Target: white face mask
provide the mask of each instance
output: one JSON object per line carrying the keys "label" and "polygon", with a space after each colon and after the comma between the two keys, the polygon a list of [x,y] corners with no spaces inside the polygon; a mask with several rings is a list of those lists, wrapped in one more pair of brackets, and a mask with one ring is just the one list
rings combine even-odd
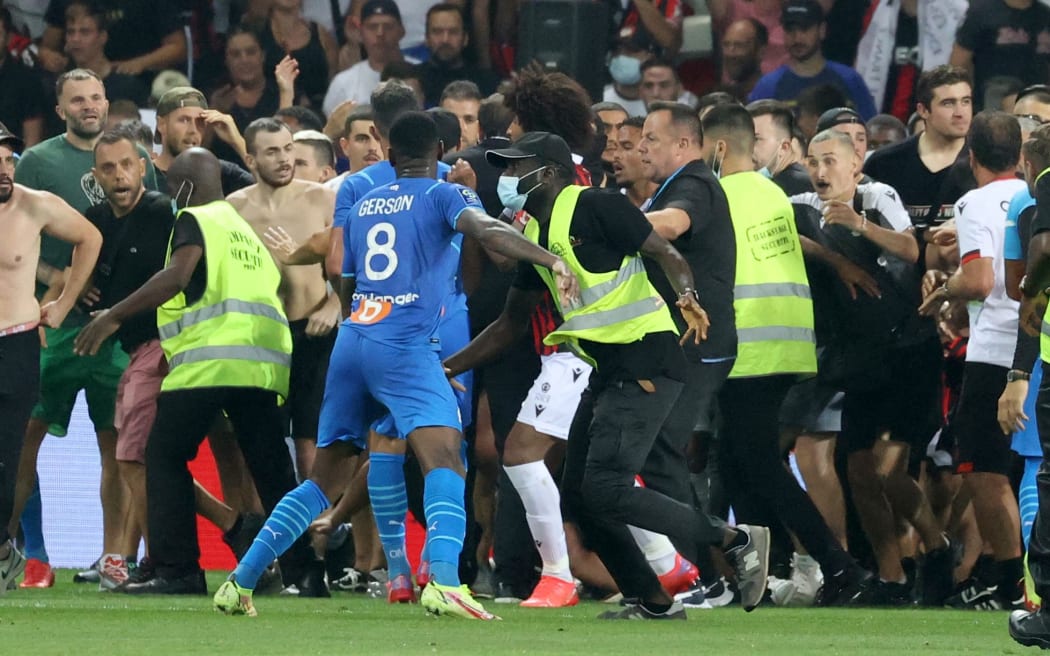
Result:
{"label": "white face mask", "polygon": [[514,212],[523,210],[529,194],[543,183],[539,182],[527,191],[523,193],[518,191],[520,181],[548,167],[542,166],[522,176],[515,176],[501,175],[497,185],[497,193],[504,207]]}

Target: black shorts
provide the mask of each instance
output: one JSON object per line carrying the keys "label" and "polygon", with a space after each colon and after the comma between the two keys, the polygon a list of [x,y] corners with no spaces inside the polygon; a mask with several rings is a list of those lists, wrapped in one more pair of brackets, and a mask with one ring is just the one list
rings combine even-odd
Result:
{"label": "black shorts", "polygon": [[306,335],[307,319],[289,322],[293,341],[292,360],[290,374],[289,394],[284,407],[285,415],[289,422],[290,435],[296,439],[317,439],[319,416],[324,394],[330,356],[335,342],[338,329],[334,329],[327,335],[316,337]]}
{"label": "black shorts", "polygon": [[10,517],[20,455],[27,423],[39,392],[40,338],[35,327],[25,331],[0,337],[0,516]]}
{"label": "black shorts", "polygon": [[888,431],[891,440],[908,444],[915,460],[924,457],[927,446],[940,425],[940,409],[939,405],[942,358],[939,344],[935,339],[922,344],[896,349],[889,354],[890,383],[878,389],[863,391],[846,391],[843,401],[840,439],[848,454],[872,448],[881,435]]}
{"label": "black shorts", "polygon": [[963,381],[959,402],[953,418],[953,429],[957,442],[956,473],[984,472],[1010,476],[1014,457],[1011,448],[1011,437],[1002,433],[997,420],[998,401],[1005,388],[1008,368],[984,363],[966,362]]}

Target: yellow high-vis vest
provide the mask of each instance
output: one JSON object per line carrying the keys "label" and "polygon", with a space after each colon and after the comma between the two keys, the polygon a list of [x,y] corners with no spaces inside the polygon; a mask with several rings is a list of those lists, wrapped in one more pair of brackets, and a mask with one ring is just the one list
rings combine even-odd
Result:
{"label": "yellow high-vis vest", "polygon": [[[576,258],[571,244],[570,229],[573,215],[579,196],[588,187],[569,185],[556,198],[549,225],[547,250],[562,258],[578,279],[580,287],[580,301],[572,307],[562,307],[554,275],[549,269],[537,265],[536,269],[559,306],[564,322],[544,338],[547,345],[565,344],[583,359],[594,365],[593,359],[580,347],[579,340],[583,339],[600,343],[627,344],[641,340],[647,334],[666,331],[678,333],[667,306],[648,279],[642,257],[638,254],[625,256],[617,271],[597,273],[586,270]],[[525,236],[539,245],[540,225],[533,217],[525,226]]]}
{"label": "yellow high-vis vest", "polygon": [[786,374],[814,374],[817,370],[813,307],[810,289],[792,206],[785,194],[777,185],[757,172],[743,172],[723,177],[720,181],[727,196],[735,232],[737,249],[734,306],[738,339],[738,352],[730,377],[736,378]]}
{"label": "yellow high-vis vest", "polygon": [[[206,289],[199,300],[187,306],[185,294],[181,292],[157,310],[158,331],[170,370],[162,385],[162,391],[215,387],[248,387],[273,391],[284,397],[288,392],[292,345],[288,322],[277,294],[280,273],[269,252],[253,230],[227,201],[217,201],[187,209],[196,219],[203,237],[207,279]],[[169,242],[168,261],[172,255]]]}

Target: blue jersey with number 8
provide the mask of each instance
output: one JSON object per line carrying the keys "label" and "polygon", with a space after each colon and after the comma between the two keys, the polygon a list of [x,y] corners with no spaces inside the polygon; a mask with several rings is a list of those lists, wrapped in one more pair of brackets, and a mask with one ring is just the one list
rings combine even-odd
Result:
{"label": "blue jersey with number 8", "polygon": [[356,278],[356,285],[350,315],[344,323],[370,339],[395,344],[440,346],[437,329],[445,301],[452,292],[459,265],[458,233],[454,229],[460,214],[469,206],[484,211],[475,192],[460,185],[424,178],[401,178],[370,192],[354,205],[344,231],[344,253],[343,276]]}

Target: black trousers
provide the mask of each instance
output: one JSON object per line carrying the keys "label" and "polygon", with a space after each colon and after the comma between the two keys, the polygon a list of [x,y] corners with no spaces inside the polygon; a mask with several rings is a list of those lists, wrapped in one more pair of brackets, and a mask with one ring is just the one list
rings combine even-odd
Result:
{"label": "black trousers", "polygon": [[562,486],[563,500],[572,510],[588,539],[625,596],[649,599],[661,594],[661,585],[627,529],[628,524],[687,541],[711,544],[721,543],[724,528],[687,504],[675,500],[650,488],[634,487],[634,478],[642,469],[683,387],[683,383],[660,377],[653,380],[655,392],[646,392],[635,381],[617,382],[584,393],[571,429]]}
{"label": "black trousers", "polygon": [[721,459],[723,479],[738,522],[764,524],[771,513],[796,535],[803,546],[821,565],[826,575],[831,575],[846,566],[851,560],[834,538],[812,501],[785,466],[779,450],[779,409],[788,391],[797,379],[792,374],[728,379],[719,396],[722,420]]}
{"label": "black trousers", "polygon": [[8,538],[6,527],[12,513],[14,492],[26,426],[39,393],[39,364],[40,344],[37,329],[0,337],[0,486],[0,541]]}
{"label": "black trousers", "polygon": [[1037,474],[1037,485],[1039,502],[1038,509],[1031,535],[1028,550],[1028,563],[1030,572],[1034,581],[1036,592],[1045,600],[1044,605],[1050,603],[1050,366],[1042,362],[1043,380],[1040,386],[1036,406],[1036,418],[1043,456],[1043,461]]}
{"label": "black trousers", "polygon": [[[686,451],[694,431],[699,424],[710,425],[710,415],[718,398],[718,394],[733,367],[733,360],[714,363],[690,362],[686,370],[686,379],[683,389],[661,429],[640,473],[647,487],[687,505],[693,505],[694,500]],[[713,572],[707,545],[699,545],[695,542],[674,539],[675,547],[685,558],[701,566],[702,570]]]}
{"label": "black trousers", "polygon": [[[225,411],[231,422],[264,508],[268,514],[281,498],[297,485],[291,458],[284,440],[282,418],[275,393],[255,388],[220,387],[162,392],[158,399],[158,411],[146,450],[147,505],[151,559],[156,563],[160,576],[178,576],[198,570],[200,556],[196,525],[193,481],[187,463],[195,458],[200,444],[220,411]],[[305,534],[281,559],[282,569],[286,582],[297,580],[304,563],[314,558]]]}

